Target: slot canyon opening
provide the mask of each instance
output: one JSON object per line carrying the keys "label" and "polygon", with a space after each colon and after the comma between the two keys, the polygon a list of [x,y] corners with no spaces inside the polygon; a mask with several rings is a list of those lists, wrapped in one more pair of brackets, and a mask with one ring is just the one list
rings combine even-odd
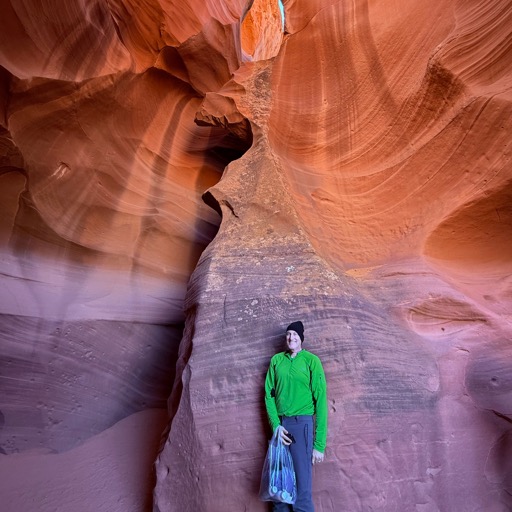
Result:
{"label": "slot canyon opening", "polygon": [[244,60],[260,61],[275,57],[278,53],[282,42],[285,24],[285,13],[283,4],[281,0],[253,0],[249,4],[241,24],[241,47]]}

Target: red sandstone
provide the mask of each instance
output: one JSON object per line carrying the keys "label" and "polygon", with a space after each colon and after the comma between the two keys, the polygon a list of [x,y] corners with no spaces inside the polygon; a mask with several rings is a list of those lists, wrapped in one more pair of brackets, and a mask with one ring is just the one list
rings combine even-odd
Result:
{"label": "red sandstone", "polygon": [[118,0],[70,3],[56,0],[43,5],[5,1],[0,18],[0,347],[0,459],[5,512],[60,510],[126,512],[264,511],[256,495],[269,432],[262,403],[263,378],[270,356],[282,346],[282,328],[299,317],[306,323],[306,347],[323,358],[328,381],[330,412],[326,462],[314,469],[316,511],[506,512],[512,508],[510,476],[512,255],[511,160],[512,102],[511,3],[507,0],[376,1],[286,0],[284,33],[276,1]]}

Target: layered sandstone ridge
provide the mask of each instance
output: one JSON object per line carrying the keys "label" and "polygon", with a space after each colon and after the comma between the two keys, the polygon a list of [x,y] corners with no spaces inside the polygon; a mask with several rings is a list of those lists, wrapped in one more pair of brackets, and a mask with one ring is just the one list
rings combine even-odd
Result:
{"label": "layered sandstone ridge", "polygon": [[[149,1],[113,0],[71,4],[56,0],[40,4],[7,1],[0,16],[0,285],[1,339],[0,464],[13,469],[4,487],[8,512],[36,504],[38,510],[150,510],[161,512],[267,510],[256,498],[268,431],[262,400],[263,379],[270,356],[282,346],[282,330],[291,320],[302,319],[306,326],[306,347],[321,357],[327,373],[330,415],[326,462],[315,468],[315,502],[317,511],[363,510],[433,512],[457,510],[505,512],[512,508],[509,454],[512,411],[510,369],[512,293],[511,42],[512,3],[508,0],[449,2],[286,0],[284,34],[277,2],[267,0]],[[153,505],[148,497],[154,484],[151,467],[163,421],[161,410],[168,398],[169,421],[157,461]],[[66,478],[81,460],[86,499]],[[134,468],[110,482],[118,467]],[[48,479],[29,468],[46,468]]]}
{"label": "layered sandstone ridge", "polygon": [[[278,56],[269,62],[244,66],[237,72],[229,92],[241,113],[251,121],[255,138],[250,151],[227,168],[221,181],[208,192],[206,200],[223,213],[219,233],[203,254],[191,280],[187,301],[187,326],[181,347],[178,374],[170,405],[173,418],[167,443],[157,462],[155,502],[158,511],[199,510],[266,510],[256,497],[268,432],[262,404],[263,375],[271,355],[282,346],[283,327],[299,317],[306,322],[306,346],[324,360],[329,390],[330,422],[326,462],[315,469],[315,509],[324,511],[395,510],[507,510],[511,507],[507,457],[510,432],[510,332],[511,213],[509,197],[512,176],[509,147],[511,66],[507,25],[512,14],[510,3],[399,3],[390,11],[389,4],[360,2],[349,4],[338,2],[285,2],[287,34]],[[184,487],[197,490],[184,496]]]}

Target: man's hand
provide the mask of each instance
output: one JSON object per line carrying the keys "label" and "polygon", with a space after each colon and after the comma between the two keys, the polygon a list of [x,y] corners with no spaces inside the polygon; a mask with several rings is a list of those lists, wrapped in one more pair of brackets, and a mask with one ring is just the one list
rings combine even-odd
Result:
{"label": "man's hand", "polygon": [[292,440],[288,437],[287,438],[288,431],[281,425],[276,428],[279,432],[278,431],[278,436],[283,444],[287,446],[291,444]]}
{"label": "man's hand", "polygon": [[314,464],[322,462],[324,459],[324,453],[322,453],[318,451],[315,449],[313,449],[312,460],[312,464]]}

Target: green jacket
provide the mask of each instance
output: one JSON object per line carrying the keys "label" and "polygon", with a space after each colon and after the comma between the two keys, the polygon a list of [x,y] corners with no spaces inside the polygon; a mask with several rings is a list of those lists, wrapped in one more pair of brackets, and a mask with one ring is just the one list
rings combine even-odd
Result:
{"label": "green jacket", "polygon": [[320,359],[315,355],[303,349],[293,358],[286,352],[278,353],[272,357],[266,377],[265,384],[265,404],[270,423],[273,431],[280,423],[279,416],[316,415],[316,424],[314,444],[313,448],[323,453],[326,445],[327,429],[327,412],[326,379]]}

